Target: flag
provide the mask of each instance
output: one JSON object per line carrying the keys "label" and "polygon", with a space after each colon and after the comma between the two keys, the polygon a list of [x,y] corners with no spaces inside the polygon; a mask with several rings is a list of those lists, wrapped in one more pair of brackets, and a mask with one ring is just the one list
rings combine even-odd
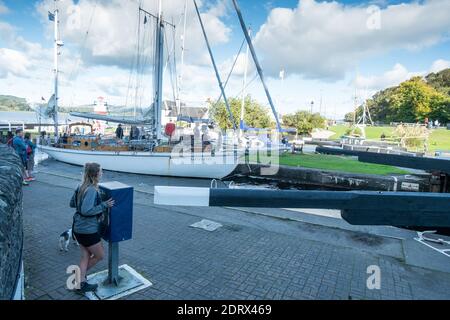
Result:
{"label": "flag", "polygon": [[148,23],[147,22],[147,17],[145,14],[144,19],[144,24]]}
{"label": "flag", "polygon": [[49,11],[48,14],[48,18],[50,21],[54,21],[55,19],[55,15]]}

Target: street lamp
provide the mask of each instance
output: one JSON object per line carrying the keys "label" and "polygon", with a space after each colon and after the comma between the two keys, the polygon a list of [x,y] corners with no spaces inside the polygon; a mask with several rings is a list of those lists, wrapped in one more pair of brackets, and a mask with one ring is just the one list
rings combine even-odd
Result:
{"label": "street lamp", "polygon": [[311,106],[310,111],[311,115],[313,113],[313,109],[314,101],[311,101]]}

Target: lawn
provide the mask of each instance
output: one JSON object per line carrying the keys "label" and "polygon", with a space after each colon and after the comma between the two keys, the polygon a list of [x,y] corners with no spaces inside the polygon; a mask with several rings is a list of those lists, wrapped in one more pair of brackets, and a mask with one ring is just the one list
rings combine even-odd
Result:
{"label": "lawn", "polygon": [[429,137],[429,142],[428,146],[430,151],[450,151],[450,130],[444,129],[436,129],[431,132],[431,133]]}
{"label": "lawn", "polygon": [[284,165],[300,167],[320,169],[334,171],[346,172],[350,173],[371,174],[385,175],[396,174],[408,174],[409,172],[395,167],[384,165],[373,164],[360,162],[354,158],[343,156],[326,155],[318,154],[302,154],[298,155],[288,154],[284,154],[280,156],[280,165]]}
{"label": "lawn", "polygon": [[[394,129],[393,127],[389,127],[385,126],[387,127],[367,127],[365,128],[366,134],[367,139],[380,139],[380,138],[383,132],[387,138],[388,137],[391,136]],[[349,128],[348,126],[342,125],[335,125],[337,126],[330,127],[329,130],[337,133],[335,135],[330,138],[332,139],[339,139],[343,134],[344,136],[346,132]]]}
{"label": "lawn", "polygon": [[[438,150],[443,151],[450,151],[450,130],[445,129],[432,129],[429,138],[428,149],[429,147],[429,152],[433,153]],[[388,139],[391,136],[395,128],[385,126],[387,127],[366,127],[366,135],[367,139],[378,140],[383,132]],[[343,134],[344,136],[348,127],[344,125],[339,125],[328,128],[329,130],[337,133],[330,138],[332,139],[339,139]]]}

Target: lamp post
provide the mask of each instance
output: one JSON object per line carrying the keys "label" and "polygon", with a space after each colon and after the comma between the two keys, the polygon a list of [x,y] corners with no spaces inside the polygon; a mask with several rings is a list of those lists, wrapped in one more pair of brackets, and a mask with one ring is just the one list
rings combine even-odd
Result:
{"label": "lamp post", "polygon": [[311,101],[310,110],[311,115],[313,112],[314,101]]}

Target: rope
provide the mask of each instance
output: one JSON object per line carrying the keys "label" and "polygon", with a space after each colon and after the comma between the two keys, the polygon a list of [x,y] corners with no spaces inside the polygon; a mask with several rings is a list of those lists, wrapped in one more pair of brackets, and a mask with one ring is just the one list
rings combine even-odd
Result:
{"label": "rope", "polygon": [[135,46],[136,53],[133,57],[132,63],[131,63],[129,76],[128,83],[127,91],[125,99],[125,107],[129,106],[128,105],[128,98],[130,91],[131,87],[131,83],[134,71],[134,67],[136,63],[137,65],[138,53],[139,39],[140,19],[140,10],[138,10],[138,21],[136,29],[136,34],[137,40]]}
{"label": "rope", "polygon": [[[87,29],[80,49],[79,52],[81,56],[77,59],[75,64],[70,73],[68,78],[68,80],[75,84],[70,86],[72,90],[72,97],[70,105],[73,107],[74,89],[76,87],[79,73],[79,67],[82,55],[83,56],[84,56],[86,49],[86,44],[87,40],[92,24],[96,9],[98,4],[98,0],[96,0],[94,4],[94,7],[92,11]],[[58,31],[60,30],[59,28]],[[74,76],[75,73],[75,78]]]}
{"label": "rope", "polygon": [[[231,69],[224,84],[224,89],[225,89],[227,85],[233,71],[240,54],[242,50],[243,46],[245,42],[245,37],[243,41],[244,42],[242,42],[237,55],[234,61]],[[220,95],[217,100],[215,104],[219,103],[219,102],[222,97],[222,93],[221,91]]]}

